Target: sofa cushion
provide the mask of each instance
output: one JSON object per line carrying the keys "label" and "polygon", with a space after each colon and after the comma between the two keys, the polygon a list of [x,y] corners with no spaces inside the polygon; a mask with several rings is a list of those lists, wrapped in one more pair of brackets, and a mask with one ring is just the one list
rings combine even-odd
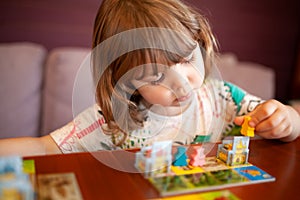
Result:
{"label": "sofa cushion", "polygon": [[42,135],[48,134],[54,130],[61,127],[73,119],[72,101],[73,89],[75,78],[78,70],[83,62],[89,54],[90,50],[88,48],[62,47],[53,49],[51,52],[50,52],[46,62],[45,75],[45,80],[43,94],[42,119],[42,127],[41,129]]}
{"label": "sofa cushion", "polygon": [[42,77],[43,70],[42,68],[47,51],[43,46],[36,44],[23,42],[25,43],[4,43],[0,44],[0,65],[1,71],[0,76],[1,80],[0,89],[1,102],[0,107],[0,138],[27,136],[35,136],[39,135],[41,93]]}

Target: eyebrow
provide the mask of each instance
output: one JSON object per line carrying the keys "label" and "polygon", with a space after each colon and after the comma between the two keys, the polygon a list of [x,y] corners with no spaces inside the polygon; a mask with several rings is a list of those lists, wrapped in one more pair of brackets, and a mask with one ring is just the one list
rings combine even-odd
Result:
{"label": "eyebrow", "polygon": [[143,73],[141,77],[140,76],[140,80],[141,80],[147,77],[148,76],[153,76],[158,74],[159,72],[157,64],[153,63],[154,64],[148,64],[144,66],[143,67]]}
{"label": "eyebrow", "polygon": [[[142,67],[142,72],[138,72],[137,71],[136,76],[133,77],[137,80],[142,80],[146,77],[149,76],[158,75],[159,71],[159,66],[157,65],[161,65],[163,64],[155,63],[148,63],[143,66]],[[196,43],[195,48],[192,49],[190,54],[189,55],[185,57],[181,57],[181,59],[176,61],[170,61],[175,63],[173,64],[179,63],[183,61],[187,61],[191,60],[194,54],[194,52],[197,48],[198,47],[198,43]],[[167,55],[166,57],[168,57]],[[149,69],[150,68],[152,69]]]}

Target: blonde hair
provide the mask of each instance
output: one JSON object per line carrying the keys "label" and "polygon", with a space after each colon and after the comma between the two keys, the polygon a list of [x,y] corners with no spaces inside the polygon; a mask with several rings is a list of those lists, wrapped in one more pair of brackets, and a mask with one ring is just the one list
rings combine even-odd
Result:
{"label": "blonde hair", "polygon": [[[159,37],[146,34],[143,39],[151,46],[152,43],[158,43],[166,46],[171,45],[175,45],[180,46],[180,55],[188,55],[195,47],[195,40],[205,51],[205,56],[204,61],[213,59],[216,47],[216,43],[207,20],[200,14],[190,7],[178,0],[103,0],[96,17],[94,25],[93,44],[94,49],[99,45],[113,36],[131,30],[150,27],[154,27],[172,30],[190,36],[190,40],[184,40],[179,36],[174,36],[172,44],[167,44],[169,38],[164,38],[163,33]],[[122,131],[126,137],[127,130],[122,130],[115,122],[113,111],[113,104],[111,99],[114,94],[118,95],[115,91],[115,87],[118,80],[127,72],[135,67],[143,64],[161,62],[168,65],[178,62],[182,57],[173,52],[169,52],[158,49],[145,48],[141,49],[135,49],[121,55],[112,62],[107,66],[99,64],[96,60],[100,53],[98,52],[93,55],[93,74],[99,74],[99,67],[101,72],[101,77],[95,76],[96,86],[96,100],[101,109],[109,130],[113,135]],[[140,113],[136,106],[142,98],[136,90],[131,99],[127,100],[119,95],[120,101],[125,101],[133,118]],[[119,41],[107,47],[107,51],[112,54],[121,44],[123,49],[123,47],[131,44],[125,44]],[[116,144],[118,145],[122,144],[125,138]]]}

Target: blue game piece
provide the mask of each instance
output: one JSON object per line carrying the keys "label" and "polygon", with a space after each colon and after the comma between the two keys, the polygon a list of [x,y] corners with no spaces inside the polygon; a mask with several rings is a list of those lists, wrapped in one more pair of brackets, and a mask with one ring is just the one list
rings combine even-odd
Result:
{"label": "blue game piece", "polygon": [[174,162],[173,163],[174,166],[186,166],[188,165],[187,161],[187,157],[186,152],[187,151],[186,147],[182,146],[178,146],[177,149],[177,151],[174,156],[175,158]]}

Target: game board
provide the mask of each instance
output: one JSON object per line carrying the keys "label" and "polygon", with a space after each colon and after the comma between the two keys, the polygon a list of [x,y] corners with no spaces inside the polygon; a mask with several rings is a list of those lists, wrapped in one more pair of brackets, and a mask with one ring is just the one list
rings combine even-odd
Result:
{"label": "game board", "polygon": [[215,157],[207,157],[206,162],[203,166],[194,168],[190,166],[183,167],[179,167],[171,166],[171,173],[159,174],[147,178],[150,182],[159,192],[161,196],[167,196],[187,193],[192,192],[198,192],[222,189],[230,187],[265,182],[275,181],[275,178],[259,168],[249,163],[245,165],[229,166]]}
{"label": "game board", "polygon": [[230,187],[265,182],[276,181],[274,177],[257,167],[248,162],[250,137],[254,137],[254,129],[248,125],[252,117],[246,116],[242,125],[241,136],[236,136],[223,140],[221,144],[218,144],[218,148],[216,157],[206,157],[203,148],[193,146],[193,152],[188,159],[185,146],[176,146],[177,150],[173,157],[171,153],[172,141],[166,141],[156,142],[151,146],[143,148],[136,155],[135,167],[141,171],[144,175],[160,193],[161,196],[168,196],[192,192],[196,192],[222,189]]}
{"label": "game board", "polygon": [[161,199],[164,200],[240,200],[238,197],[228,190],[220,190],[216,191],[213,191],[197,193],[188,194],[184,195],[176,196],[168,196]]}

